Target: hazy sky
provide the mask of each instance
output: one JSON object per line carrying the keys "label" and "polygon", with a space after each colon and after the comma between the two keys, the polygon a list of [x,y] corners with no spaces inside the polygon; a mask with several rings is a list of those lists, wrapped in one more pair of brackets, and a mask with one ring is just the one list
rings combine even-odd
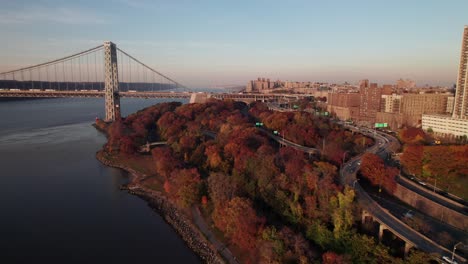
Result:
{"label": "hazy sky", "polygon": [[126,0],[102,1],[0,0],[0,71],[9,70],[58,58],[99,45],[106,40],[111,40],[119,47],[147,64],[184,84],[194,87],[210,87],[240,84],[260,76],[283,80],[353,82],[365,78],[381,83],[393,83],[400,78],[411,78],[419,84],[447,85],[455,83],[460,54],[462,31],[468,23],[468,0],[441,1],[437,0],[405,1],[392,0],[294,1],[192,0],[188,1],[168,0],[164,1]]}

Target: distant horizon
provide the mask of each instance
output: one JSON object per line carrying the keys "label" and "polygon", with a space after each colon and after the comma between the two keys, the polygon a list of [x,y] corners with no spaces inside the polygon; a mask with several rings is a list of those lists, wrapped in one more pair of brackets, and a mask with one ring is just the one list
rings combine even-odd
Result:
{"label": "distant horizon", "polygon": [[0,12],[0,34],[6,37],[0,49],[0,72],[49,61],[102,44],[106,40],[111,40],[120,48],[157,70],[189,87],[215,87],[229,85],[245,85],[247,81],[260,76],[284,80],[342,83],[346,81],[353,83],[365,78],[380,84],[391,84],[400,78],[414,80],[418,86],[451,86],[456,82],[463,28],[468,24],[466,15],[468,1],[432,2],[416,3],[399,0],[390,2],[364,1],[340,1],[332,3],[301,1],[290,3],[279,1],[242,1],[230,2],[210,1],[192,2],[132,0],[86,1],[79,2],[50,0],[38,1],[5,1]]}

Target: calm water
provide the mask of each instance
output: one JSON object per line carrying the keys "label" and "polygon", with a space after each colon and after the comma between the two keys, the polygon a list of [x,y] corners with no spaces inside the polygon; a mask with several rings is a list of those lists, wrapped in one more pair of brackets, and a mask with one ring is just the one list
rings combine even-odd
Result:
{"label": "calm water", "polygon": [[[112,263],[200,263],[198,259],[168,225],[140,199],[117,188],[127,180],[125,174],[117,170],[103,166],[95,158],[95,153],[105,142],[105,137],[94,129],[91,125],[96,116],[104,117],[104,99],[43,99],[38,100],[7,102],[0,102],[0,263],[91,263],[95,262]],[[125,115],[161,100],[123,99],[121,104]]]}

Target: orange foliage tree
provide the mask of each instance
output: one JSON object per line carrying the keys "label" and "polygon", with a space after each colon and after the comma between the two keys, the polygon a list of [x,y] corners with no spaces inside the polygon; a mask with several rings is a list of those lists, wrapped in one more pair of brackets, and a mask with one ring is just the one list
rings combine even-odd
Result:
{"label": "orange foliage tree", "polygon": [[391,167],[386,167],[382,159],[377,155],[370,153],[365,153],[362,158],[362,161],[360,169],[361,175],[367,179],[372,185],[382,187],[390,194],[394,193],[396,187],[396,183],[395,178],[398,173],[398,169]]}
{"label": "orange foliage tree", "polygon": [[255,248],[257,237],[263,226],[264,220],[258,217],[252,205],[252,202],[248,199],[239,197],[235,197],[226,204],[225,205],[219,204],[215,209],[213,215],[213,220],[216,226],[228,236],[232,242],[241,248],[250,252],[254,252]]}

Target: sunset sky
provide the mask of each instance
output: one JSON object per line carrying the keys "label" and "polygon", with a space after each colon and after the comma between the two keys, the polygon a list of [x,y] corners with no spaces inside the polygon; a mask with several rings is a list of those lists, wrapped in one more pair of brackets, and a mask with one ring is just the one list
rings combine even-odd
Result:
{"label": "sunset sky", "polygon": [[381,0],[367,1],[241,1],[176,1],[125,0],[103,1],[46,1],[0,0],[1,7],[0,12],[0,71],[10,70],[55,59],[102,44],[106,40],[111,40],[119,47],[152,67],[190,87],[212,87],[232,85],[245,85],[247,80],[262,77],[285,80],[350,82],[355,83],[360,79],[366,78],[379,83],[393,83],[400,78],[411,78],[419,85],[450,85],[456,82],[463,27],[468,24],[468,0],[438,1],[385,1]]}

